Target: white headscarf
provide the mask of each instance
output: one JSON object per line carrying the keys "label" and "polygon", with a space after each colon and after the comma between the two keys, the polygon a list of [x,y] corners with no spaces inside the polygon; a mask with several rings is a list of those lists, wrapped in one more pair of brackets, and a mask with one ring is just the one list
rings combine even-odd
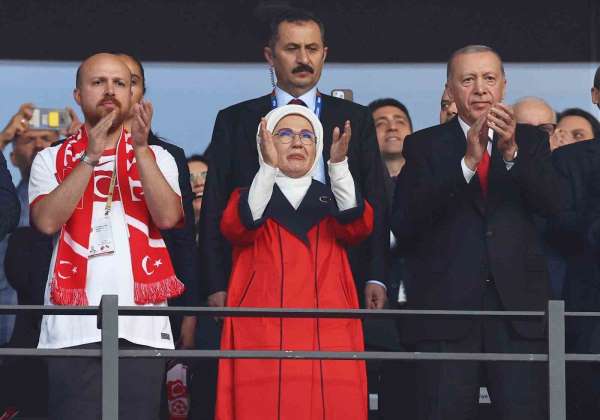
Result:
{"label": "white headscarf", "polygon": [[[312,166],[301,178],[292,178],[279,171],[275,181],[281,191],[293,207],[297,209],[309,188],[312,182],[312,174],[322,153],[323,147],[323,127],[317,116],[307,107],[299,105],[286,105],[274,109],[265,116],[267,129],[272,132],[278,123],[285,117],[291,115],[299,115],[307,119],[312,125],[316,139],[315,156]],[[260,123],[259,125],[256,138],[260,166],[266,165],[263,159],[260,146]]]}

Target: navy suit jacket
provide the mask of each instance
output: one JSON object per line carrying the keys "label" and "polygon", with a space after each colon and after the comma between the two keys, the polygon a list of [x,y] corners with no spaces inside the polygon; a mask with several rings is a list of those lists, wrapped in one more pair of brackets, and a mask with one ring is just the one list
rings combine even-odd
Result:
{"label": "navy suit jacket", "polygon": [[[516,138],[519,149],[516,164],[508,171],[499,150],[492,151],[488,181],[488,197],[483,198],[477,175],[467,184],[460,163],[466,152],[466,140],[457,118],[447,123],[416,132],[406,138],[403,152],[407,161],[397,182],[391,223],[392,229],[406,258],[407,278],[405,282],[408,309],[480,310],[486,281],[492,279],[506,310],[545,310],[549,293],[546,261],[533,220],[534,213],[550,214],[556,211],[559,198],[556,193],[547,136],[533,126],[517,125]],[[474,320],[407,318],[402,323],[401,333],[405,341],[457,339],[467,335]],[[543,322],[512,322],[519,335],[532,338],[542,337],[544,333]]]}

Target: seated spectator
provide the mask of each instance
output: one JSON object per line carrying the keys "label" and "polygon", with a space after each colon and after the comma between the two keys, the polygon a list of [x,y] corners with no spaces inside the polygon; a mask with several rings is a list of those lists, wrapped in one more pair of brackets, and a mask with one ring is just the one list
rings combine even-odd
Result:
{"label": "seated spectator", "polygon": [[569,108],[559,114],[557,127],[553,136],[557,137],[559,142],[567,144],[588,140],[600,138],[600,123],[594,116],[580,108]]}
{"label": "seated spectator", "polygon": [[194,195],[193,202],[195,225],[197,225],[199,221],[202,201],[208,168],[208,163],[207,158],[203,155],[194,154],[187,159],[188,166],[190,173],[190,178],[192,190]]}
{"label": "seated spectator", "polygon": [[[228,289],[226,306],[291,308],[358,308],[359,302],[345,247],[366,239],[373,229],[373,209],[357,192],[346,156],[351,135],[350,121],[346,122],[343,133],[335,129],[328,166],[331,187],[313,179],[311,175],[323,148],[323,127],[315,114],[305,106],[287,105],[271,111],[260,123],[257,137],[260,166],[249,190],[234,190],[221,220],[222,233],[234,246],[232,273]],[[276,419],[299,420],[329,418],[366,420],[368,415],[366,379],[364,361],[273,360],[232,360],[220,359],[216,419]],[[221,345],[223,350],[268,350],[363,351],[363,336],[360,321],[347,319],[225,318]]]}
{"label": "seated spectator", "polygon": [[442,97],[440,103],[440,125],[452,119],[457,115],[457,111],[456,104],[450,98],[448,94],[447,89],[444,89]]}

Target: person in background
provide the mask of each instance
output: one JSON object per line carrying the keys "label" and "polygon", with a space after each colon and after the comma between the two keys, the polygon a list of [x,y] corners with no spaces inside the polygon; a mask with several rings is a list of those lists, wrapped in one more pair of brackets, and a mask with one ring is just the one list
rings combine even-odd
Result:
{"label": "person in background", "polygon": [[[20,106],[18,110],[10,119],[7,125],[0,133],[0,152],[4,150],[7,145],[12,143],[12,149],[10,153],[10,159],[12,164],[19,169],[21,177],[16,189],[21,205],[18,227],[29,227],[28,183],[32,162],[37,153],[49,146],[59,138],[59,132],[54,130],[42,130],[32,129],[28,122],[32,115],[35,105],[31,103],[25,103]],[[8,237],[0,242],[0,304],[18,304],[17,292],[7,280],[4,267],[4,261],[8,245]],[[11,338],[16,317],[12,315],[0,315],[0,345],[7,343]],[[73,123],[68,129],[72,132],[77,129],[81,123],[72,109],[68,108]],[[15,242],[21,242],[17,238]],[[27,318],[27,314],[22,314]]]}
{"label": "person in background", "polygon": [[440,125],[452,119],[457,115],[457,111],[456,104],[449,98],[448,94],[447,89],[444,89],[442,97],[440,103]]}
{"label": "person in background", "polygon": [[[384,166],[384,176],[387,198],[390,211],[397,177],[406,163],[402,153],[404,140],[414,130],[409,112],[404,104],[393,98],[373,100],[368,106],[372,114],[375,124],[378,143]],[[407,418],[415,418],[416,408],[414,388],[414,363],[402,361],[367,361],[367,370],[369,377],[369,394],[378,394],[378,410],[383,420],[396,418],[400,411]],[[412,349],[400,343],[397,329],[398,325],[397,320],[387,319],[368,319],[363,320],[366,349],[376,351],[407,351]],[[401,307],[407,302],[403,280],[405,275],[404,261],[393,233],[390,231],[390,254],[388,274],[388,305],[393,308]]]}
{"label": "person in background", "polygon": [[194,215],[195,224],[198,225],[202,204],[202,200],[204,192],[204,188],[208,171],[208,159],[203,155],[194,154],[187,158],[187,162],[190,173],[190,178],[192,190],[194,197],[193,199]]}
{"label": "person in background", "polygon": [[[192,370],[193,376],[190,389],[191,397],[191,408],[189,418],[201,420],[214,418],[216,395],[218,360],[214,359],[195,360]],[[208,166],[208,161],[205,155],[194,154],[187,158],[188,167],[190,172],[190,179],[192,191],[194,195],[193,200],[195,223],[197,226],[200,216]],[[197,322],[196,337],[195,343],[197,348],[203,350],[218,350],[220,341],[220,330],[221,322],[210,317],[199,317]],[[207,297],[209,292],[206,282],[199,284],[200,305],[208,306]]]}
{"label": "person in background", "polygon": [[588,140],[600,138],[600,123],[591,113],[579,108],[569,108],[559,113],[558,118],[558,123],[554,135],[559,142],[567,144]]}
{"label": "person in background", "polygon": [[249,186],[259,166],[258,154],[253,142],[248,140],[248,133],[252,133],[262,117],[272,109],[289,104],[302,104],[317,113],[325,131],[323,156],[317,156],[317,165],[313,174],[314,178],[326,184],[330,183],[325,166],[334,132],[343,131],[348,120],[352,128],[353,137],[348,154],[350,170],[360,190],[360,194],[371,203],[375,212],[375,225],[371,237],[358,247],[348,249],[355,279],[364,293],[364,303],[367,308],[382,308],[386,300],[385,273],[389,241],[389,234],[382,164],[377,145],[375,130],[371,115],[366,107],[324,94],[317,87],[328,51],[325,41],[324,25],[315,15],[302,10],[285,8],[274,15],[268,25],[269,34],[263,51],[266,60],[273,70],[276,80],[273,91],[263,96],[236,104],[220,111],[216,119],[211,142],[206,152],[210,162],[204,194],[199,228],[201,268],[210,287],[209,305],[224,306],[232,251],[219,230],[219,223],[228,199],[235,188]]}
{"label": "person in background", "polygon": [[559,139],[553,135],[555,131],[557,123],[557,117],[556,113],[549,104],[540,98],[534,97],[525,97],[518,100],[513,106],[517,122],[521,124],[529,124],[537,127],[548,133],[550,141],[550,149],[552,151],[565,144],[557,143]]}
{"label": "person in background", "polygon": [[598,107],[600,110],[600,65],[596,70],[595,75],[593,81],[593,85],[591,89],[591,95],[592,103]]}

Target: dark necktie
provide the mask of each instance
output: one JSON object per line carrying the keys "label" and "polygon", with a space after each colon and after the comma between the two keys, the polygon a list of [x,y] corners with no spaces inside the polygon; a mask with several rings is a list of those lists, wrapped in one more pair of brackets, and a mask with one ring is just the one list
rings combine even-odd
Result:
{"label": "dark necktie", "polygon": [[294,98],[288,102],[288,105],[298,105],[302,106],[307,107],[306,103],[300,99],[296,98]]}
{"label": "dark necktie", "polygon": [[488,197],[487,196],[488,190],[488,178],[490,163],[490,156],[486,146],[486,149],[480,162],[477,168],[477,172],[481,188],[484,198]]}

